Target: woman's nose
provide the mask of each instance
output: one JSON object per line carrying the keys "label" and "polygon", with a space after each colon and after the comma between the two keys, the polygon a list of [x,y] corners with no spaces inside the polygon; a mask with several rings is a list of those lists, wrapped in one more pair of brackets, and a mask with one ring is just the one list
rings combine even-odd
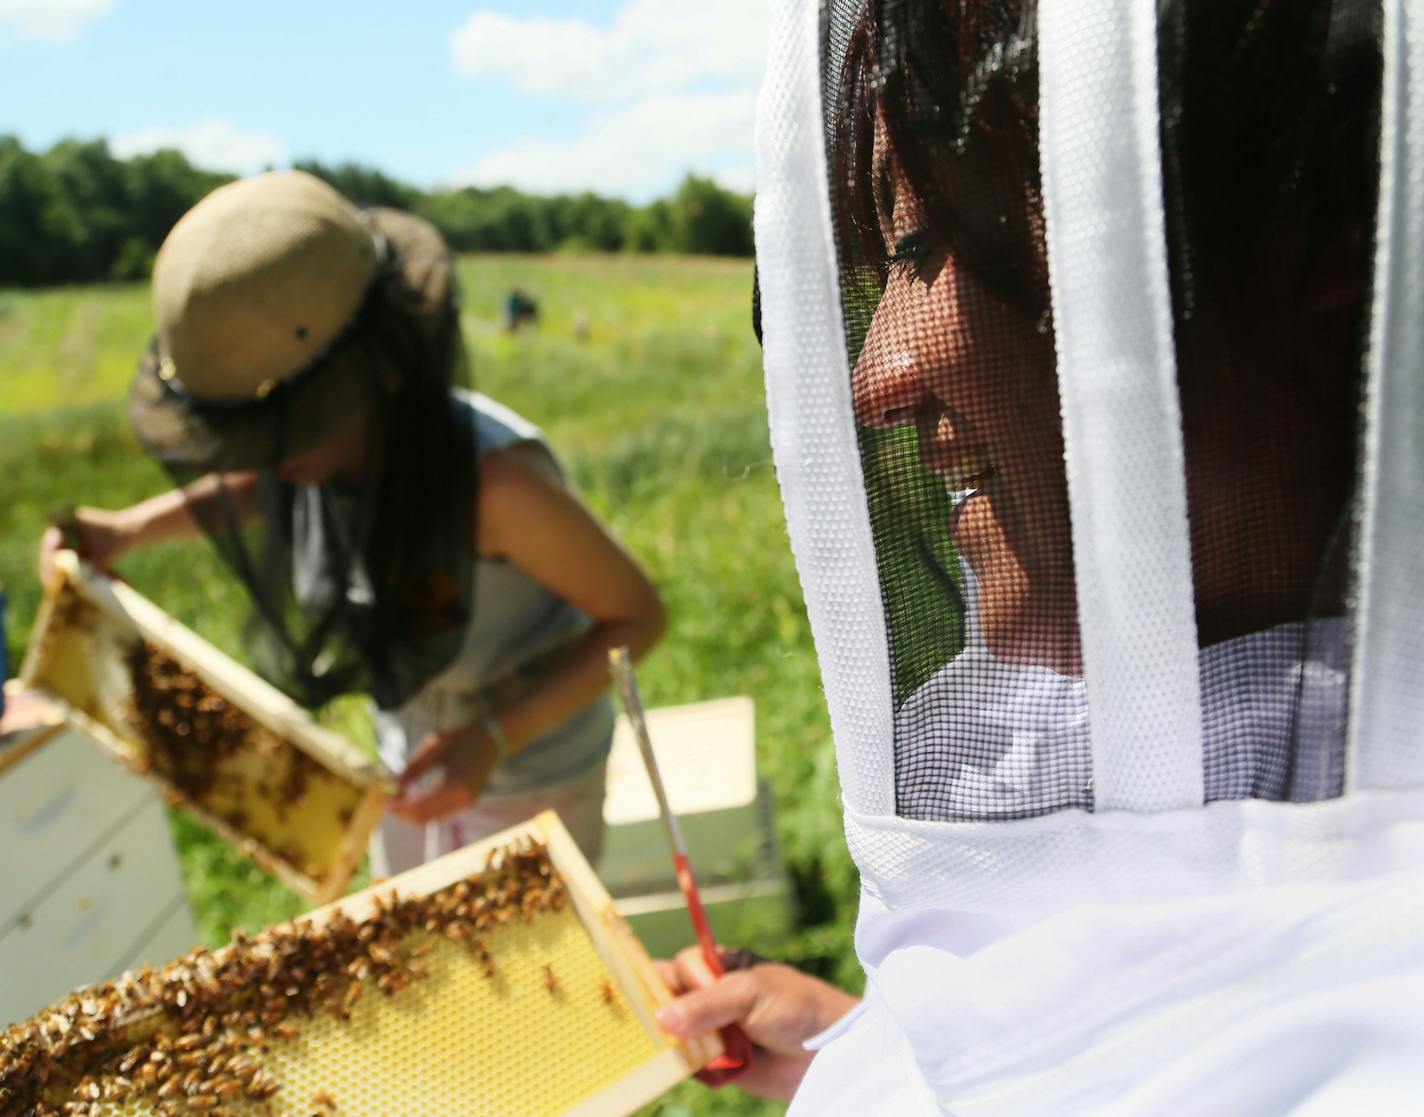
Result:
{"label": "woman's nose", "polygon": [[852,388],[856,419],[863,426],[883,429],[912,423],[928,396],[918,365],[915,329],[917,305],[923,299],[911,285],[896,283],[892,278],[873,317],[853,373]]}

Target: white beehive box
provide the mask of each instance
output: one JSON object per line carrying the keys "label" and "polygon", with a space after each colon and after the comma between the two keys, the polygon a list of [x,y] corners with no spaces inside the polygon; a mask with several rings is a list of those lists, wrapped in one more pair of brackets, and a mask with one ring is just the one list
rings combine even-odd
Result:
{"label": "white beehive box", "polygon": [[111,760],[98,742],[55,718],[0,736],[0,848],[4,848],[6,885],[0,898],[0,1024],[19,1020],[79,986],[110,978],[128,968],[162,960],[191,946],[198,940],[161,799],[152,785]]}
{"label": "white beehive box", "polygon": [[[776,841],[771,796],[755,775],[755,706],[749,697],[734,697],[647,711],[646,722],[671,805],[681,821],[702,899],[716,938],[729,945],[761,941],[765,935],[783,932],[789,921],[788,892]],[[598,871],[618,909],[653,955],[669,957],[694,939],[658,813],[657,803],[627,719],[620,716],[615,730],[604,810],[607,833]]]}

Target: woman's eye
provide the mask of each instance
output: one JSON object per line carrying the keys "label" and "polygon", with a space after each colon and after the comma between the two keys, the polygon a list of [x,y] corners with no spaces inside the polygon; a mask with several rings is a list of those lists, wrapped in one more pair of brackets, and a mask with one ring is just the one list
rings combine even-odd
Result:
{"label": "woman's eye", "polygon": [[891,275],[901,274],[911,278],[921,277],[922,270],[930,255],[930,245],[927,237],[921,232],[914,232],[898,238],[891,247],[891,251],[886,259],[888,270]]}

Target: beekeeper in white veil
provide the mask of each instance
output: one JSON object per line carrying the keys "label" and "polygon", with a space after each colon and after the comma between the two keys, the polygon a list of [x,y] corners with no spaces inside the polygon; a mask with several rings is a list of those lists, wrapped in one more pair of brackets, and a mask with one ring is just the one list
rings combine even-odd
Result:
{"label": "beekeeper in white veil", "polygon": [[689,955],[671,973],[689,992],[664,1015],[682,1033],[738,1019],[764,1050],[747,1088],[794,1098],[793,1114],[1407,1113],[1424,1103],[1424,319],[1424,3],[1308,0],[834,0],[778,2],[758,128],[757,246],[773,446],[835,731],[847,836],[864,884],[855,944],[868,978],[863,1003],[784,967],[757,965],[712,984]]}

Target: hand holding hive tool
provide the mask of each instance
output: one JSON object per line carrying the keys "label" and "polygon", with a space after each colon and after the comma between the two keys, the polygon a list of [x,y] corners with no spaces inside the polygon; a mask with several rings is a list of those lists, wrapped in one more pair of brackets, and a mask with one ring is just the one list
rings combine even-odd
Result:
{"label": "hand holding hive tool", "polygon": [[[610,667],[655,793],[673,856],[678,882],[686,900],[695,935],[707,966],[715,978],[720,978],[725,971],[702,906],[679,823],[669,804],[652,748],[630,655],[626,646],[609,651]],[[716,1087],[731,1082],[746,1071],[752,1059],[752,1045],[740,1026],[731,1025],[718,1031],[726,1051],[697,1072],[696,1077],[707,1085]]]}

